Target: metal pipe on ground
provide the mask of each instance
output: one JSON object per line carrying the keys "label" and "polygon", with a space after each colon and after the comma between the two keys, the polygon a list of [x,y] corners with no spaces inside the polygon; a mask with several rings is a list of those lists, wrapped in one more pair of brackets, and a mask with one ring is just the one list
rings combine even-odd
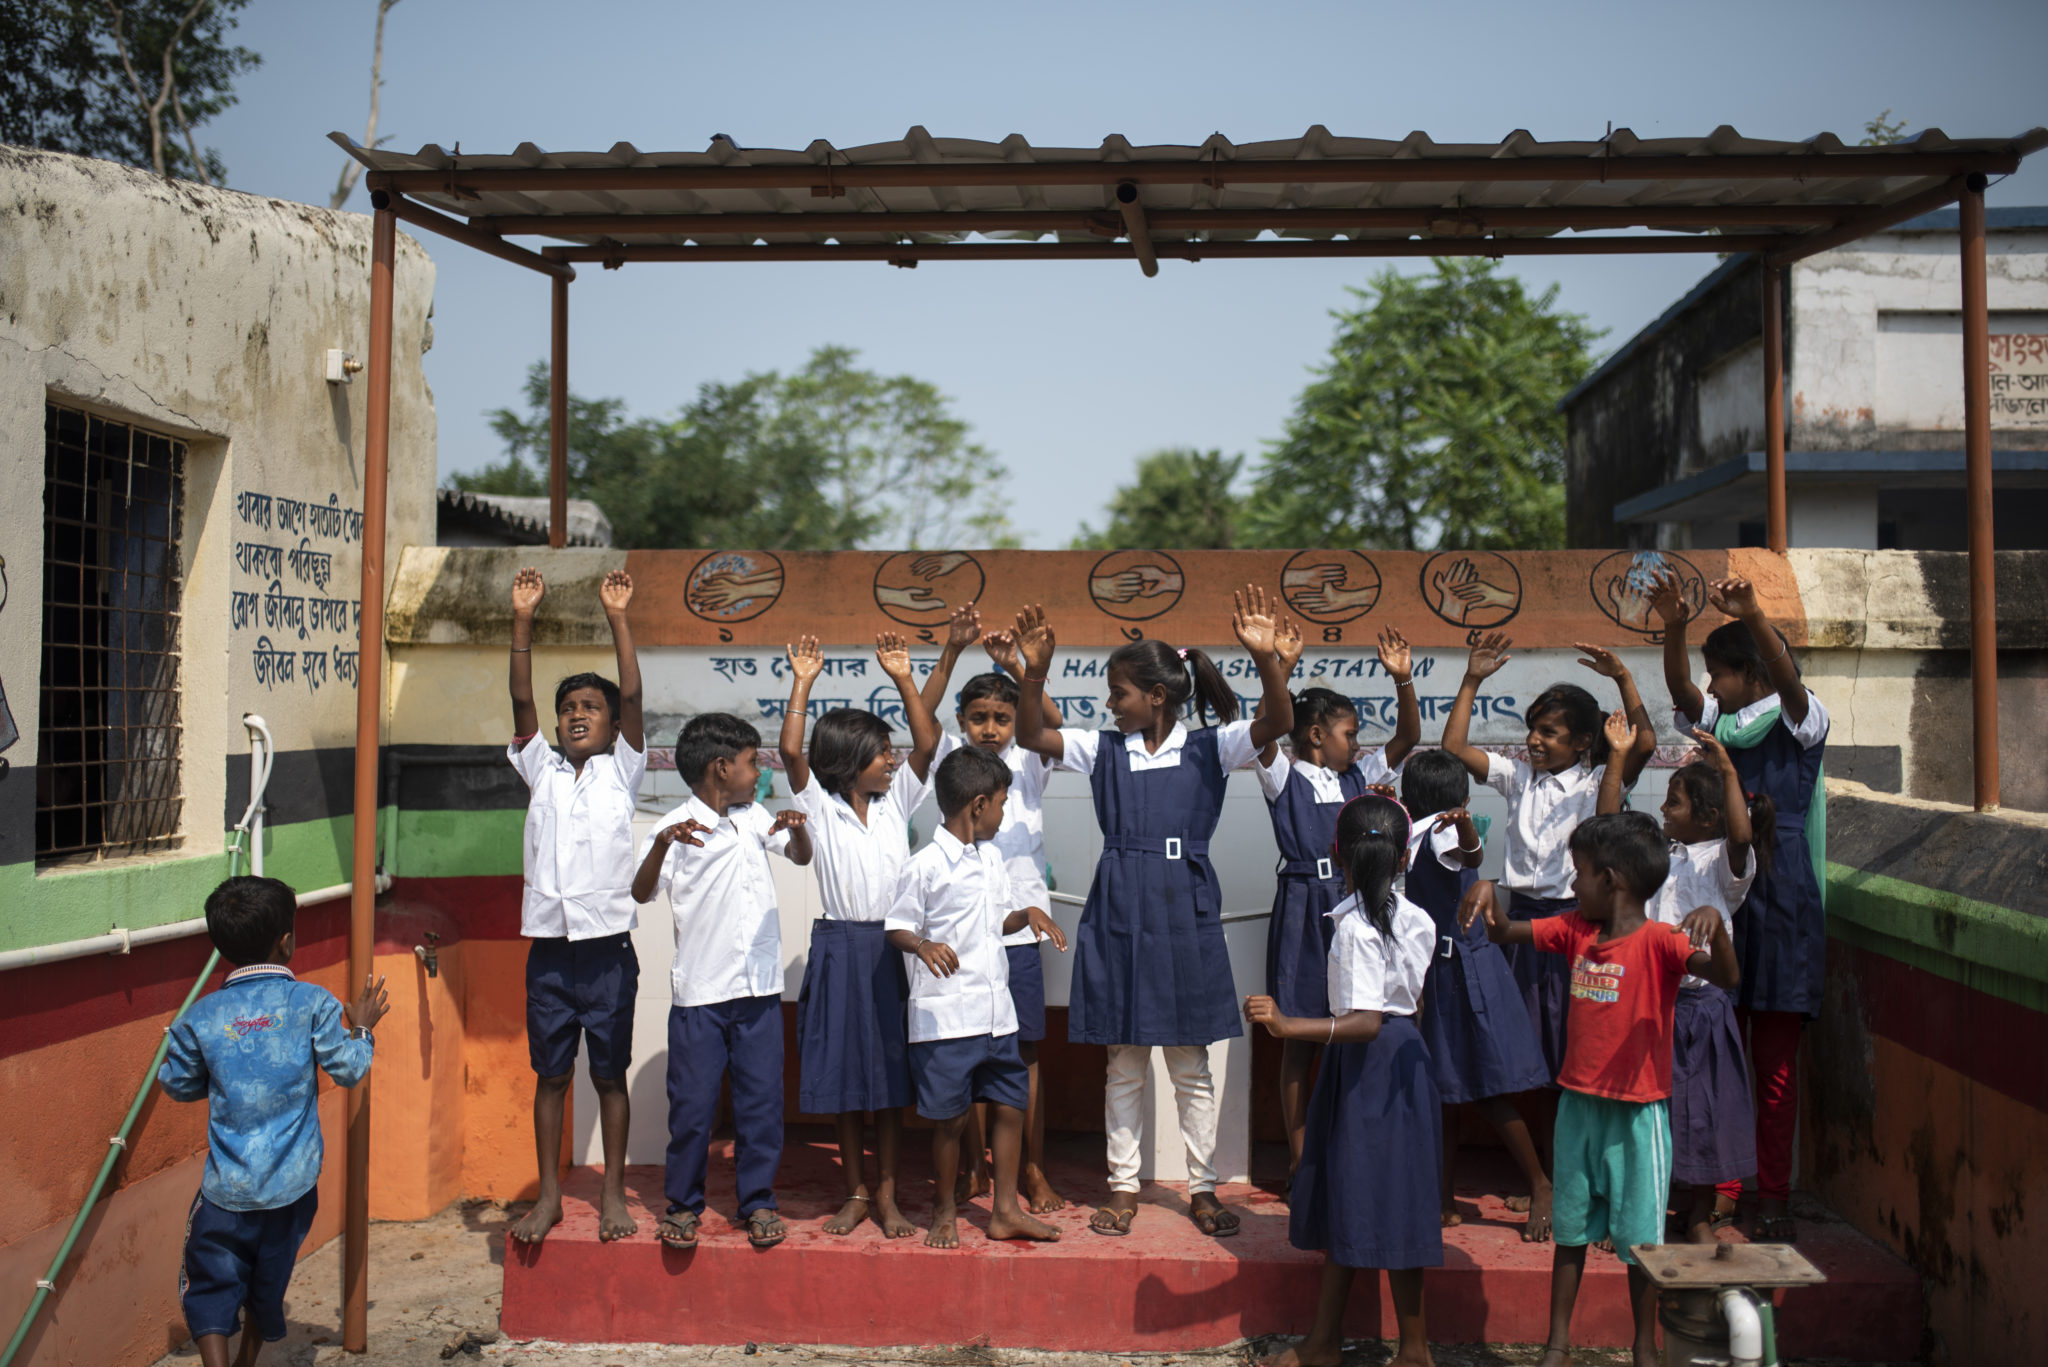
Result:
{"label": "metal pipe on ground", "polygon": [[1970,176],[1959,199],[1966,487],[1970,589],[1974,803],[1979,812],[1998,808],[2001,795],[1999,742],[1996,572],[1991,454],[1987,278],[1984,195],[1986,178]]}

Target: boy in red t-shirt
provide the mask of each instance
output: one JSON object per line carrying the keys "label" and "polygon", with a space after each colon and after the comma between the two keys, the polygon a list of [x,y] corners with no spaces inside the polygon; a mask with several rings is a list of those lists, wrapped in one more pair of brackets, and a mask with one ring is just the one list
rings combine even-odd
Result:
{"label": "boy in red t-shirt", "polygon": [[1681,980],[1688,972],[1731,991],[1739,979],[1738,962],[1720,915],[1712,908],[1699,908],[1676,927],[1647,919],[1644,906],[1669,874],[1668,846],[1656,822],[1645,813],[1622,812],[1589,817],[1570,836],[1578,912],[1532,922],[1510,922],[1499,908],[1490,883],[1477,883],[1464,897],[1459,916],[1465,926],[1484,914],[1490,939],[1572,956],[1566,1055],[1557,1080],[1561,1091],[1555,1128],[1551,1326],[1543,1367],[1562,1367],[1570,1362],[1570,1321],[1589,1243],[1608,1238],[1628,1266],[1638,1367],[1657,1363],[1654,1289],[1633,1258],[1633,1245],[1661,1243],[1671,1175],[1672,1143],[1669,1119],[1674,1008]]}

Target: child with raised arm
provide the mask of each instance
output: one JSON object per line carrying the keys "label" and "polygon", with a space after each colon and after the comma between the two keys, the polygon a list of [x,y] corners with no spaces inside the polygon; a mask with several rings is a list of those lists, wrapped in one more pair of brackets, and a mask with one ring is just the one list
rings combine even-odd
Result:
{"label": "child with raised arm", "polygon": [[[1189,1166],[1190,1217],[1203,1234],[1221,1238],[1239,1233],[1240,1219],[1215,1196],[1216,1095],[1207,1046],[1242,1033],[1209,843],[1221,814],[1228,775],[1292,729],[1292,701],[1275,643],[1280,621],[1261,588],[1248,586],[1235,595],[1234,631],[1257,665],[1263,696],[1262,716],[1240,722],[1236,695],[1206,653],[1148,638],[1119,647],[1108,657],[1108,707],[1114,726],[1099,732],[1043,727],[1041,698],[1056,647],[1042,607],[1028,607],[1016,618],[1021,674],[1017,743],[1090,778],[1104,846],[1077,930],[1069,1015],[1070,1040],[1109,1045],[1105,1113],[1111,1194],[1089,1225],[1104,1235],[1127,1235],[1136,1210],[1144,1084],[1152,1047],[1164,1047]],[[1191,729],[1182,722],[1193,702],[1199,720],[1213,710],[1222,724]]]}
{"label": "child with raised arm", "polygon": [[[1822,1002],[1826,928],[1822,896],[1825,832],[1823,760],[1830,722],[1825,706],[1802,684],[1797,660],[1758,602],[1753,585],[1739,577],[1716,582],[1708,589],[1711,606],[1735,619],[1708,632],[1701,646],[1708,677],[1704,691],[1690,679],[1685,633],[1690,611],[1673,574],[1659,575],[1651,603],[1665,625],[1664,672],[1682,731],[1695,727],[1712,733],[1728,754],[1744,789],[1772,800],[1778,846],[1769,867],[1759,869],[1734,919],[1734,935],[1744,975],[1736,1006],[1755,1079],[1759,1214],[1752,1236],[1763,1241],[1789,1241],[1797,1236],[1788,1201],[1798,1104],[1797,1050],[1803,1023],[1817,1016]],[[1728,1203],[1740,1196],[1740,1183],[1728,1182],[1719,1189]]]}
{"label": "child with raised arm", "polygon": [[784,1047],[781,1002],[784,979],[777,901],[767,856],[772,851],[801,866],[812,860],[805,813],[793,809],[774,816],[756,803],[761,737],[752,724],[730,714],[706,713],[689,719],[675,747],[675,767],[693,795],[665,816],[644,843],[631,891],[637,903],[668,893],[675,933],[668,1062],[669,1127],[665,1187],[669,1203],[657,1233],[669,1247],[693,1247],[704,1206],[708,1146],[724,1079],[730,1075],[739,1217],[754,1248],[772,1247],[786,1237],[773,1189],[783,1143]]}
{"label": "child with raised arm", "polygon": [[600,1203],[600,1239],[608,1242],[638,1232],[626,1205],[623,1178],[630,1108],[625,1078],[630,1061],[638,962],[630,937],[638,915],[631,889],[635,867],[632,821],[638,786],[646,771],[641,680],[627,618],[633,582],[622,569],[607,573],[598,593],[614,640],[619,682],[591,673],[574,674],[556,684],[554,708],[558,754],[542,736],[532,686],[531,629],[546,588],[538,571],[523,567],[514,578],[510,682],[515,734],[507,756],[533,793],[524,825],[522,935],[530,940],[526,974],[528,1051],[536,1077],[534,1120],[540,1195],[531,1210],[509,1232],[519,1242],[539,1243],[562,1216],[559,1175],[566,1102],[580,1043],[589,1045],[588,1071],[598,1099],[605,1168]]}
{"label": "child with raised arm", "polygon": [[1551,1082],[1504,953],[1481,930],[1459,927],[1457,910],[1483,859],[1483,844],[1469,810],[1469,776],[1461,760],[1444,749],[1431,749],[1411,755],[1401,777],[1402,800],[1415,824],[1409,840],[1404,895],[1432,918],[1437,934],[1418,1019],[1445,1114],[1439,1219],[1446,1228],[1463,1223],[1454,1198],[1459,1137],[1457,1106],[1470,1104],[1496,1131],[1529,1185],[1524,1242],[1548,1241],[1552,1190],[1526,1121],[1509,1097]]}
{"label": "child with raised arm", "polygon": [[[1353,700],[1328,688],[1310,687],[1293,696],[1293,724],[1286,751],[1276,742],[1261,751],[1256,772],[1268,807],[1281,860],[1267,936],[1265,993],[1285,1016],[1327,1016],[1327,961],[1333,928],[1329,912],[1344,895],[1343,874],[1332,855],[1337,815],[1348,801],[1364,795],[1371,785],[1390,783],[1421,735],[1420,710],[1412,677],[1410,648],[1396,627],[1381,629],[1376,644],[1379,666],[1394,683],[1397,705],[1395,731],[1382,747],[1367,751],[1359,741],[1360,718]],[[1290,1154],[1289,1181],[1301,1160],[1309,1077],[1320,1048],[1313,1040],[1289,1039],[1282,1044],[1280,1098]],[[1290,680],[1304,650],[1299,626],[1289,621],[1275,640],[1283,669]]]}
{"label": "child with raised arm", "polygon": [[963,1132],[974,1103],[989,1104],[994,1155],[994,1203],[988,1229],[991,1239],[1057,1240],[1059,1232],[1025,1212],[1018,1202],[1018,1170],[1029,1077],[1017,1047],[1017,1013],[1010,997],[1004,937],[1028,926],[1064,951],[1066,938],[1041,907],[1025,904],[1009,878],[1005,854],[992,843],[1001,825],[1012,771],[999,757],[976,745],[957,749],[938,765],[934,785],[944,824],[908,863],[886,922],[888,944],[903,954],[910,977],[909,1058],[921,1115],[937,1123],[933,1141],[935,1205],[928,1246],[958,1247],[956,1194]]}
{"label": "child with raised arm", "polygon": [[[904,1107],[912,1100],[905,1031],[908,984],[902,956],[887,947],[883,925],[909,854],[909,818],[927,794],[939,729],[916,688],[907,644],[900,634],[886,631],[876,637],[876,660],[899,690],[911,738],[909,756],[898,764],[887,723],[870,712],[836,708],[819,717],[805,754],[804,735],[810,691],[824,664],[817,638],[805,636],[787,649],[793,684],[777,745],[796,808],[807,815],[824,915],[814,921],[797,1016],[800,1065],[799,1106],[804,1113],[834,1115],[846,1196],[842,1207],[822,1228],[831,1235],[849,1234],[870,1216],[890,1240],[916,1233],[897,1205],[897,1161]],[[863,1115],[874,1112],[879,1182],[871,1193],[865,1181]]]}
{"label": "child with raised arm", "polygon": [[228,1338],[242,1333],[235,1367],[254,1367],[264,1343],[285,1337],[284,1299],[299,1251],[317,1212],[323,1142],[318,1109],[318,1073],[324,1071],[342,1088],[361,1083],[373,1062],[372,1028],[388,1009],[383,977],[369,979],[346,1008],[324,989],[297,980],[288,966],[294,952],[296,899],[291,888],[275,879],[247,876],[226,879],[204,904],[208,935],[223,959],[235,966],[218,990],[201,999],[171,1027],[158,1082],[174,1101],[208,1100],[208,1155],[188,1219],[179,1280],[181,1310],[205,1367],[228,1367]]}
{"label": "child with raised arm", "polygon": [[[941,656],[922,689],[926,706],[936,717],[961,651],[979,641],[997,669],[972,677],[959,692],[956,713],[959,735],[943,735],[937,755],[941,763],[962,744],[978,747],[1001,758],[1012,775],[1001,824],[991,841],[1004,856],[1011,881],[1026,904],[1050,910],[1042,799],[1052,766],[1043,756],[1015,745],[1019,665],[1013,632],[982,632],[979,611],[971,604],[955,612]],[[1039,1045],[1046,1037],[1045,987],[1039,932],[1028,924],[1004,937],[1011,999],[1018,1018],[1017,1046],[1029,1077],[1020,1186],[1028,1210],[1037,1215],[1063,1209],[1065,1201],[1053,1188],[1044,1169],[1045,1114],[1042,1102]],[[982,1107],[976,1106],[962,1139],[970,1161],[962,1172],[963,1196],[970,1199],[989,1189]],[[1060,712],[1048,697],[1041,701],[1043,726],[1056,729],[1064,723]]]}
{"label": "child with raised arm", "polygon": [[1422,1269],[1443,1263],[1442,1226],[1435,1208],[1441,1116],[1429,1055],[1415,1021],[1437,940],[1431,916],[1394,889],[1406,861],[1411,821],[1399,802],[1376,793],[1346,801],[1335,824],[1331,852],[1342,868],[1347,896],[1328,914],[1334,929],[1328,960],[1328,1004],[1323,1016],[1296,1017],[1268,996],[1247,997],[1244,1017],[1282,1040],[1316,1040],[1326,1049],[1309,1108],[1306,1141],[1291,1203],[1289,1238],[1295,1248],[1326,1251],[1316,1318],[1309,1337],[1261,1367],[1335,1367],[1343,1360],[1342,1320],[1357,1269],[1386,1269],[1400,1338],[1393,1362],[1401,1367],[1428,1367]]}
{"label": "child with raised arm", "polygon": [[[1484,634],[1471,648],[1466,671],[1443,733],[1442,748],[1461,759],[1471,777],[1498,791],[1508,804],[1503,888],[1510,893],[1508,916],[1521,922],[1569,913],[1573,905],[1567,842],[1578,823],[1595,812],[1600,782],[1611,761],[1600,707],[1587,689],[1561,682],[1544,689],[1525,712],[1527,757],[1503,758],[1468,744],[1470,720],[1480,684],[1507,663],[1512,642],[1500,632]],[[1552,957],[1511,949],[1508,954],[1551,1078],[1555,1078],[1564,1056],[1569,983],[1568,966]],[[1627,715],[1641,720],[1648,745],[1630,749],[1617,760],[1623,788],[1632,787],[1649,758],[1655,740],[1631,673],[1613,652],[1581,642],[1582,664],[1616,681]]]}

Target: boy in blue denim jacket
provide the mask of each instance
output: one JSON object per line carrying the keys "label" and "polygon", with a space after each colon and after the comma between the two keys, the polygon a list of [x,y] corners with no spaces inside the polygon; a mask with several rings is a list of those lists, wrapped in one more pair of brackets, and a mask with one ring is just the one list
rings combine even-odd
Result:
{"label": "boy in blue denim jacket", "polygon": [[237,966],[217,991],[201,999],[173,1026],[159,1081],[172,1099],[209,1103],[208,1158],[188,1222],[180,1279],[180,1303],[205,1367],[228,1367],[228,1337],[243,1332],[236,1367],[253,1367],[263,1343],[285,1337],[284,1298],[297,1255],[315,1214],[323,1148],[317,1108],[317,1069],[324,1069],[340,1087],[353,1087],[366,1076],[374,1053],[370,1029],[389,1009],[382,977],[367,982],[347,1009],[323,988],[299,982],[287,966],[294,949],[295,896],[291,888],[276,879],[236,876],[218,886],[204,904],[209,935],[224,959]]}

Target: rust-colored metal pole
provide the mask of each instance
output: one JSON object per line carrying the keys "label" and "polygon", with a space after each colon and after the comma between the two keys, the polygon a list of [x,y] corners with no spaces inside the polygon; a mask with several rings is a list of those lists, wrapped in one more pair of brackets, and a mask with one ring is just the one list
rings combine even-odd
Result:
{"label": "rust-colored metal pole", "polygon": [[[388,207],[374,212],[367,384],[357,713],[347,993],[350,997],[372,974],[374,961],[374,911],[381,705],[384,566],[393,342],[393,294],[397,217]],[[368,1186],[370,1147],[370,1078],[346,1092],[346,1156],[342,1269],[342,1338],[345,1351],[360,1353],[367,1347]]]}
{"label": "rust-colored metal pole", "polygon": [[1785,444],[1783,346],[1783,280],[1781,268],[1767,263],[1761,266],[1765,448],[1767,505],[1766,544],[1771,551],[1784,556],[1789,546],[1785,468]]}
{"label": "rust-colored metal pole", "polygon": [[552,280],[552,335],[550,377],[549,546],[560,550],[566,543],[566,515],[569,406],[567,372],[569,279],[558,276]]}
{"label": "rust-colored metal pole", "polygon": [[1117,186],[1115,194],[1127,236],[1144,275],[1149,278],[1158,275],[1158,263],[1146,218],[1146,212],[1140,200],[1137,185],[1125,181]]}
{"label": "rust-colored metal pole", "polygon": [[1959,201],[1961,274],[1963,381],[1971,624],[1974,803],[1980,812],[2000,805],[2000,775],[1993,489],[1991,463],[1988,319],[1984,201],[1985,176],[1970,175]]}

